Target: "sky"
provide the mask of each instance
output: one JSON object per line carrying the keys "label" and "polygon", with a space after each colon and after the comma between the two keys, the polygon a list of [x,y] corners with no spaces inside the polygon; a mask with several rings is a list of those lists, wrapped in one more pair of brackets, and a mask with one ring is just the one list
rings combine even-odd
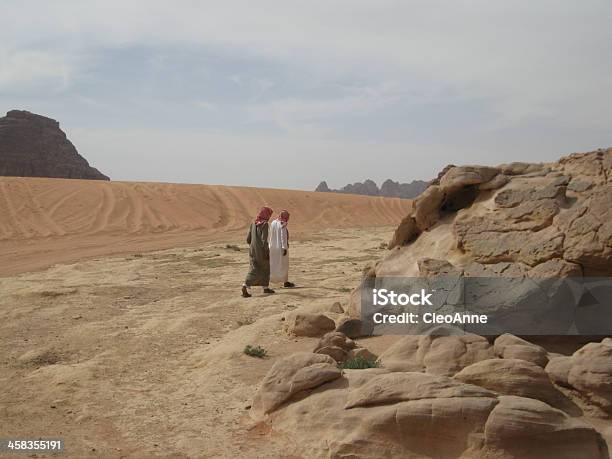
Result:
{"label": "sky", "polygon": [[388,178],[404,182],[432,178],[447,164],[497,164],[515,161],[551,161],[568,153],[612,146],[612,3],[608,0],[443,0],[284,0],[164,1],[0,0],[0,111],[23,109],[55,118],[86,160],[113,179],[259,186],[312,190],[323,179],[334,189],[369,177],[379,183]]}

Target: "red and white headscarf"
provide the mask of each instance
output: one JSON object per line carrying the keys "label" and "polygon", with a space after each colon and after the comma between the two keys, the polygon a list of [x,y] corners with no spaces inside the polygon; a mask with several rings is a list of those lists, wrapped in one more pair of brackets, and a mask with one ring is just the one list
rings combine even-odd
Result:
{"label": "red and white headscarf", "polygon": [[269,207],[264,206],[266,207],[262,207],[255,220],[255,225],[260,225],[268,222],[273,213],[273,210]]}
{"label": "red and white headscarf", "polygon": [[287,210],[283,210],[280,212],[279,219],[280,221],[283,226],[287,225],[290,215],[288,211]]}

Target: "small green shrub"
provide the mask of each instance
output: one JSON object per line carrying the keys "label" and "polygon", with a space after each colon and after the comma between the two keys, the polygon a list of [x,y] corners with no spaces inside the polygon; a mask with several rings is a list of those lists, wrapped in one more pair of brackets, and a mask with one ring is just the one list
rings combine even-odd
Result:
{"label": "small green shrub", "polygon": [[263,358],[267,356],[267,351],[262,347],[258,345],[256,346],[247,345],[244,350],[244,353],[249,356],[259,358]]}
{"label": "small green shrub", "polygon": [[360,356],[349,359],[340,365],[340,368],[345,369],[359,369],[378,368],[379,364],[374,360],[370,360]]}

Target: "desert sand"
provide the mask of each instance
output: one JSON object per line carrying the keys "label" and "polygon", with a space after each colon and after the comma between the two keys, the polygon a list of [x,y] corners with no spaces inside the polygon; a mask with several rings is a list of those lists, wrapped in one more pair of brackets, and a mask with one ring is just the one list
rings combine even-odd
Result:
{"label": "desert sand", "polygon": [[[6,436],[48,435],[65,438],[68,457],[283,457],[287,438],[271,435],[250,419],[247,411],[260,381],[277,358],[315,346],[317,338],[294,338],[282,332],[282,315],[295,310],[325,310],[336,301],[346,304],[349,288],[359,283],[364,266],[382,255],[392,227],[331,229],[313,233],[294,241],[291,250],[291,273],[298,289],[277,289],[277,295],[263,296],[258,288],[251,299],[241,299],[239,289],[248,265],[248,250],[241,235],[191,248],[182,248],[124,256],[106,257],[57,266],[38,272],[0,278],[0,386],[0,430]],[[262,345],[270,355],[262,360],[241,353],[246,344]]]}
{"label": "desert sand", "polygon": [[395,225],[411,206],[411,200],[258,188],[198,185],[77,180],[0,177],[0,276],[40,269],[53,264],[112,254],[127,253],[194,245],[207,241],[222,240],[244,233],[249,223],[262,205],[267,204],[277,211],[286,208],[292,211],[291,228],[293,236],[299,236],[301,232],[330,228],[371,227]]}
{"label": "desert sand", "polygon": [[[380,257],[394,228],[410,206],[411,201],[295,191],[217,186],[82,181],[76,180],[0,178],[0,353],[1,357],[0,431],[5,435],[64,437],[69,457],[222,457],[283,455],[283,437],[272,439],[248,417],[248,408],[258,383],[278,357],[316,344],[316,338],[292,338],[281,331],[283,314],[297,309],[326,309],[335,301],[347,302],[349,290],[358,283],[365,265]],[[248,249],[244,241],[246,228],[261,204],[291,209],[291,275],[298,289],[278,289],[275,296],[263,296],[257,288],[252,299],[241,299],[239,290],[248,266]],[[270,355],[264,359],[249,357],[241,352],[246,344],[263,345]]]}

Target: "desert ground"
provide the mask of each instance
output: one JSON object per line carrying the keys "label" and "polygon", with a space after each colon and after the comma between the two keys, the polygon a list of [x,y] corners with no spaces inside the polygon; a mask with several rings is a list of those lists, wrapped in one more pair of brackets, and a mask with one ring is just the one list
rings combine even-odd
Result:
{"label": "desert ground", "polygon": [[0,276],[41,269],[56,263],[70,262],[97,256],[192,246],[216,240],[222,241],[233,238],[242,240],[250,221],[262,205],[267,204],[277,211],[286,208],[292,212],[291,223],[292,236],[299,236],[303,233],[328,228],[343,228],[377,226],[395,226],[411,207],[412,201],[398,199],[260,188],[133,182],[112,182],[81,180],[0,177]]}
{"label": "desert ground", "polygon": [[[248,409],[257,386],[276,358],[314,347],[317,338],[293,338],[282,331],[283,315],[292,310],[327,310],[335,301],[345,304],[350,290],[357,285],[366,264],[380,258],[393,229],[411,202],[398,200],[303,192],[205,186],[0,178],[0,337],[0,431],[5,436],[40,436],[64,438],[69,457],[285,457],[283,436],[271,436],[249,418]],[[251,216],[262,203],[292,209],[291,277],[298,289],[277,288],[277,295],[263,296],[258,288],[251,299],[240,298],[239,290],[248,266],[248,250],[243,237]],[[246,344],[262,345],[269,353],[263,360],[242,353]],[[368,340],[370,349],[376,350],[377,340]]]}

